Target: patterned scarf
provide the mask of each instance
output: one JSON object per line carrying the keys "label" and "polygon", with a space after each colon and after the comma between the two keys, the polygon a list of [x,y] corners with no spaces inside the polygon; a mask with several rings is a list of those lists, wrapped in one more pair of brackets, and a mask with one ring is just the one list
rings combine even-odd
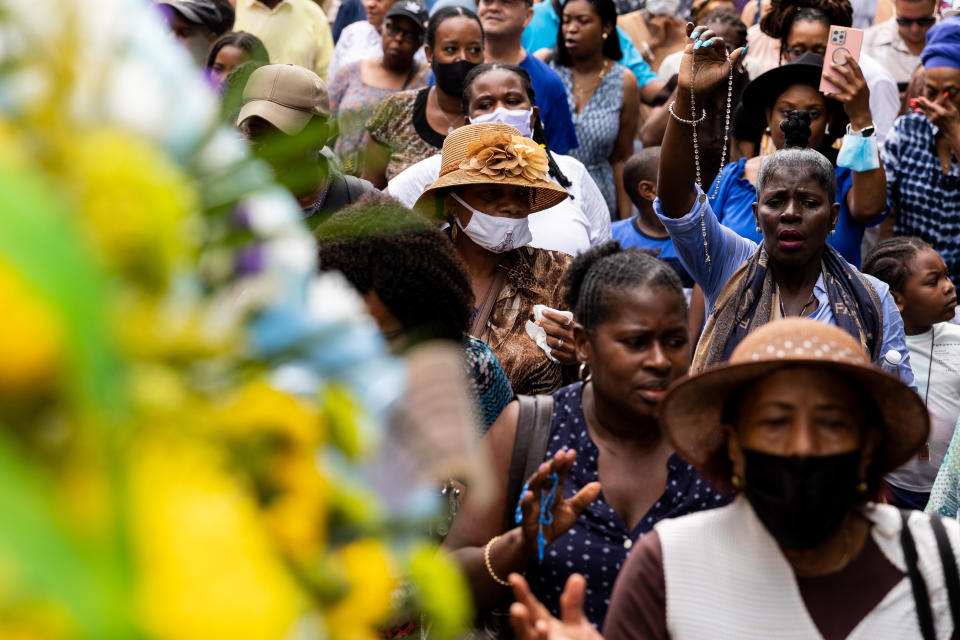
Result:
{"label": "patterned scarf", "polygon": [[[769,268],[766,250],[761,245],[755,253],[739,267],[721,291],[703,331],[693,360],[692,371],[698,372],[710,366],[727,361],[735,348],[753,329],[779,318],[777,285]],[[882,305],[878,294],[868,280],[856,269],[847,263],[835,249],[827,245],[821,261],[822,274],[836,325],[858,339],[865,350],[874,362],[879,361],[882,342]]]}

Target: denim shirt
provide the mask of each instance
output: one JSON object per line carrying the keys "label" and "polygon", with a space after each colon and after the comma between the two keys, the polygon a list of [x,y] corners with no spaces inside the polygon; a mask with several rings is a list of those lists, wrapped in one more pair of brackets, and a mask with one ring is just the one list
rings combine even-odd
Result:
{"label": "denim shirt", "polygon": [[[714,304],[723,288],[740,265],[752,256],[759,245],[753,241],[742,237],[732,230],[720,224],[707,199],[701,204],[699,196],[704,193],[697,187],[697,197],[691,210],[681,218],[674,219],[664,216],[659,197],[654,201],[654,209],[672,239],[680,261],[703,291],[707,317],[711,312]],[[887,284],[869,275],[863,274],[876,291],[882,304],[882,338],[881,355],[895,349],[902,357],[895,372],[888,365],[876,364],[897,374],[903,382],[916,391],[908,350],[906,346],[902,318]],[[837,325],[821,274],[814,287],[814,295],[819,304],[809,318],[816,321]],[[701,213],[705,224],[706,236],[706,248],[701,228]],[[706,259],[708,249],[712,266],[708,270]]]}

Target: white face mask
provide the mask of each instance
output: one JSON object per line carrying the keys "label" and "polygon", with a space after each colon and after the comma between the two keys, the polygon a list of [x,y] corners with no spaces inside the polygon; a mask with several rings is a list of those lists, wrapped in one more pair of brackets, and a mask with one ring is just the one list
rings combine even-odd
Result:
{"label": "white face mask", "polygon": [[527,110],[512,110],[501,106],[496,108],[493,112],[488,113],[469,118],[471,124],[491,122],[499,122],[514,127],[519,131],[521,135],[528,138],[532,137],[531,127],[531,123],[533,112],[532,108]]}
{"label": "white face mask", "polygon": [[473,208],[465,202],[455,193],[450,193],[453,198],[473,214],[469,223],[464,227],[457,218],[457,224],[471,240],[480,246],[494,253],[503,253],[526,245],[532,240],[527,217],[519,218],[509,218],[490,215],[479,211]]}

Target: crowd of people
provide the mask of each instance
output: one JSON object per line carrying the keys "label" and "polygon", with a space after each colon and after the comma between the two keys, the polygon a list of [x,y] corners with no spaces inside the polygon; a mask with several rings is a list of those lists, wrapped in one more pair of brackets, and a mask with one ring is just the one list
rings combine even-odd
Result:
{"label": "crowd of people", "polygon": [[[457,484],[445,543],[469,582],[477,615],[473,637],[564,638],[948,638],[960,627],[960,435],[960,324],[955,283],[960,275],[960,8],[931,0],[694,0],[317,0],[158,0],[157,7],[222,101],[221,113],[296,199],[316,239],[320,269],[340,271],[357,290],[394,354],[430,340],[454,341],[462,352],[480,439],[492,462],[493,498]],[[382,631],[387,638],[426,632],[413,621]],[[863,48],[834,52],[839,30]]]}

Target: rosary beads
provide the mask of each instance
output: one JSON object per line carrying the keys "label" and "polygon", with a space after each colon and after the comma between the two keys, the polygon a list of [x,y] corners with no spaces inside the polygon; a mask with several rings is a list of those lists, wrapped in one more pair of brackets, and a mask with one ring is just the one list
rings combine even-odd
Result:
{"label": "rosary beads", "polygon": [[[553,508],[556,498],[556,494],[559,480],[558,475],[554,472],[547,477],[552,483],[549,489],[542,492],[540,499],[538,519],[538,534],[537,538],[538,556],[538,561],[542,563],[545,549],[547,542],[543,534],[543,529],[544,525],[551,525],[554,519]],[[525,483],[521,492],[520,497],[515,512],[515,523],[520,524],[523,520],[521,505],[523,498],[529,489],[528,483]]]}

